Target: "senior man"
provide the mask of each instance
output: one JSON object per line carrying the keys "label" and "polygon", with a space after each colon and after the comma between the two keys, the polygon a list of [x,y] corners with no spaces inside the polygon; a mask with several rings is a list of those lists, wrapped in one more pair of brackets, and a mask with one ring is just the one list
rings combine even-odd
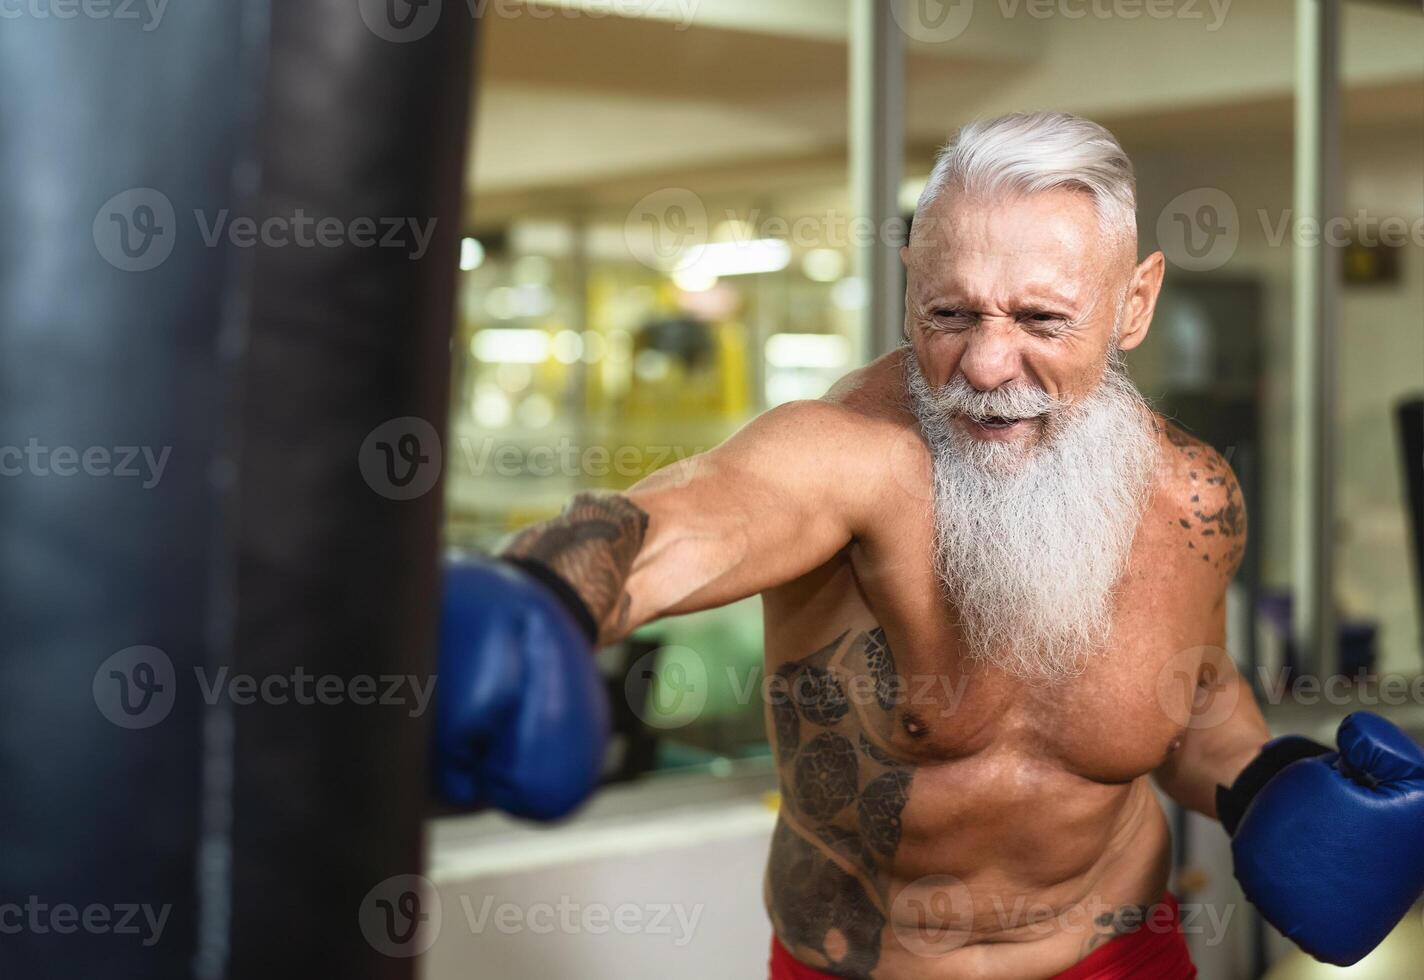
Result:
{"label": "senior man", "polygon": [[1225,649],[1225,592],[1245,547],[1247,522],[1237,481],[1223,456],[1153,412],[1128,379],[1120,356],[1146,339],[1165,270],[1160,251],[1138,260],[1133,170],[1116,139],[1096,123],[1061,113],[1033,113],[969,124],[939,155],[901,254],[907,271],[905,346],[846,376],[823,398],[773,408],[716,449],[658,472],[623,494],[579,494],[559,517],[515,535],[497,567],[476,567],[474,585],[492,599],[456,624],[444,657],[465,673],[442,673],[439,772],[449,796],[546,816],[572,805],[597,768],[596,738],[550,768],[570,710],[592,731],[600,719],[586,652],[652,620],[760,594],[764,600],[768,728],[781,775],[782,803],[765,878],[774,977],[1015,978],[1194,975],[1169,893],[1170,833],[1151,781],[1184,805],[1227,824],[1242,885],[1271,921],[1320,958],[1347,963],[1372,948],[1418,895],[1424,882],[1424,755],[1400,732],[1374,716],[1351,716],[1336,751],[1298,737],[1271,741],[1260,712]]}

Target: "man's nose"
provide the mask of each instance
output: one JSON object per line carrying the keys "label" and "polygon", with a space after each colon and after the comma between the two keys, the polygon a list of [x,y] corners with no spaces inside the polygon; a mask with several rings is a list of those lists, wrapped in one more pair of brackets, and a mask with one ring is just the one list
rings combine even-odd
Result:
{"label": "man's nose", "polygon": [[989,391],[1018,378],[1020,374],[1019,332],[1016,327],[984,319],[967,332],[967,344],[959,363],[959,371],[971,385],[981,391]]}

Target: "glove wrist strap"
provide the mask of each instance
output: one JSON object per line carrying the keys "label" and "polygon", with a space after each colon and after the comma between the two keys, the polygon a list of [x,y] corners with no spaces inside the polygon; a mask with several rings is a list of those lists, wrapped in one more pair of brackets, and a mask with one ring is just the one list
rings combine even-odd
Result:
{"label": "glove wrist strap", "polygon": [[501,556],[501,560],[520,569],[549,589],[573,617],[592,645],[596,646],[598,637],[598,623],[585,601],[568,581],[548,565],[535,559],[524,557]]}
{"label": "glove wrist strap", "polygon": [[1216,791],[1217,816],[1230,836],[1234,834],[1249,805],[1259,791],[1280,771],[1296,761],[1329,753],[1333,750],[1315,741],[1299,736],[1286,736],[1268,742],[1254,760],[1246,767],[1229,788],[1218,784]]}

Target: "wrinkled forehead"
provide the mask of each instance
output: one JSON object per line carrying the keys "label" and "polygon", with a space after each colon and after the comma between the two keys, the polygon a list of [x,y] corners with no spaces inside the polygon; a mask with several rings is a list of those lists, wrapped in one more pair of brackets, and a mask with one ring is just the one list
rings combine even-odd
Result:
{"label": "wrinkled forehead", "polygon": [[910,244],[910,265],[922,280],[980,290],[1030,282],[1058,284],[1063,289],[1100,286],[1131,255],[1121,238],[1105,231],[1092,197],[1085,192],[1063,189],[1031,194],[1018,194],[988,198],[950,189],[914,221]]}

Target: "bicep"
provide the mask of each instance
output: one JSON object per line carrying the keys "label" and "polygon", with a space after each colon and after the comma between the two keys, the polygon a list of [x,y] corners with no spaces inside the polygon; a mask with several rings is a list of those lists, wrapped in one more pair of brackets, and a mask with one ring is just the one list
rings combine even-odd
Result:
{"label": "bicep", "polygon": [[716,449],[681,461],[645,479],[628,492],[628,497],[649,516],[647,535],[628,582],[629,628],[662,615],[683,613],[725,604],[796,578],[830,559],[850,541],[851,531],[825,461],[817,458],[817,447],[824,444],[824,433],[815,427],[836,409],[814,403],[798,403],[777,408],[753,421]]}
{"label": "bicep", "polygon": [[1195,668],[1195,683],[1180,745],[1155,773],[1161,787],[1182,805],[1210,816],[1215,816],[1215,786],[1229,785],[1270,734],[1247,678],[1241,674],[1226,647],[1224,597],[1210,613],[1206,645],[1199,648],[1200,656]]}

